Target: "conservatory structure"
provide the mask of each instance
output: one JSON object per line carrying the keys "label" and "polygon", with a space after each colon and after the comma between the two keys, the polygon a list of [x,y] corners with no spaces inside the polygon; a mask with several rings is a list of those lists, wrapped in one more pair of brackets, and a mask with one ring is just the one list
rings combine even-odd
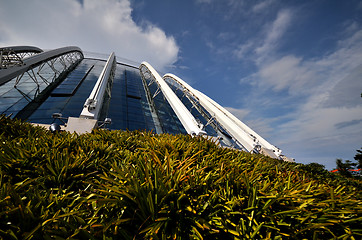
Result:
{"label": "conservatory structure", "polygon": [[41,125],[51,127],[57,126],[63,130],[80,133],[91,132],[93,128],[100,128],[126,130],[141,130],[152,131],[157,134],[161,133],[198,135],[207,137],[224,147],[229,147],[251,152],[264,154],[272,157],[289,161],[282,153],[280,149],[271,144],[216,102],[209,97],[189,85],[176,75],[169,73],[162,76],[147,62],[136,64],[118,60],[113,52],[108,57],[85,57],[81,49],[73,46],[44,51],[40,48],[29,46],[0,47],[0,113]]}

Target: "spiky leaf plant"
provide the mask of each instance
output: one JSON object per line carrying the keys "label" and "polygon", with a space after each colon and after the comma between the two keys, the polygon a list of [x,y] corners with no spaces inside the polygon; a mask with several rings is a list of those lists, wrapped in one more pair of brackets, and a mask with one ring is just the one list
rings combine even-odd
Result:
{"label": "spiky leaf plant", "polygon": [[193,137],[186,135],[156,135],[148,132],[96,131],[90,134],[80,135],[63,132],[53,134],[46,130],[21,121],[0,116],[0,239],[192,239],[360,239],[362,235],[361,228],[362,217],[361,180],[349,179],[320,170],[318,176],[300,164],[288,163],[262,156],[219,147],[204,137]]}

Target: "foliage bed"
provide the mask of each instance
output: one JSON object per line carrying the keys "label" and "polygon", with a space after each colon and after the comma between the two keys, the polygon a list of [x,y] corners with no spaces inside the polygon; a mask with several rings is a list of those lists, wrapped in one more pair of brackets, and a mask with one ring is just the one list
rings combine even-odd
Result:
{"label": "foliage bed", "polygon": [[334,177],[327,172],[315,173],[303,165],[284,162],[266,157],[219,147],[207,139],[182,135],[158,135],[144,132],[96,131],[91,134],[79,135],[63,132],[51,134],[48,130],[2,116],[0,122],[0,239],[189,239],[344,239],[360,239],[362,235],[361,225],[362,219],[361,184],[359,180]]}

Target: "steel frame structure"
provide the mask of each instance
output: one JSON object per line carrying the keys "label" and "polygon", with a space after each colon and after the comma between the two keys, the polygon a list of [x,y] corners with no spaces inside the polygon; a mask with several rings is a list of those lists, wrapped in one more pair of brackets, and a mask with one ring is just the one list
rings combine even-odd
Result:
{"label": "steel frame structure", "polygon": [[[157,133],[160,134],[164,132],[164,131],[160,122],[158,112],[156,109],[155,104],[153,99],[158,95],[159,89],[159,85],[155,93],[152,95],[149,88],[152,84],[157,84],[155,81],[153,76],[149,69],[145,66],[141,65],[139,69],[144,88],[146,95],[147,100],[150,107],[151,112],[151,116],[154,122],[155,128]],[[147,79],[151,80],[149,81],[151,82],[147,83]]]}
{"label": "steel frame structure", "polygon": [[[69,52],[65,54],[57,56],[46,61],[40,61],[39,65],[35,65],[31,68],[17,76],[14,84],[14,88],[15,88],[30,102],[36,98],[40,92],[40,81],[44,82],[48,86],[53,83],[58,79],[60,75],[67,71],[69,69],[73,67],[81,60],[83,56],[78,52]],[[21,81],[25,75],[27,75],[35,84],[37,88],[37,91],[35,91],[34,96],[29,96],[21,90]],[[53,71],[51,75],[45,76],[42,71],[47,65]],[[57,69],[54,65],[59,64],[63,67],[61,69]]]}
{"label": "steel frame structure", "polygon": [[106,92],[111,96],[110,82],[113,81],[116,63],[116,58],[114,52],[112,52],[107,61],[91,93],[84,104],[83,109],[80,115],[80,118],[94,119],[98,120],[100,111],[101,111],[103,104],[104,97]]}
{"label": "steel frame structure", "polygon": [[237,145],[240,149],[247,150],[235,139],[233,139],[229,132],[216,120],[215,116],[210,114],[200,103],[197,97],[190,92],[187,88],[180,84],[173,78],[169,76],[165,75],[164,78],[165,81],[179,89],[183,92],[183,95],[181,99],[185,97],[189,100],[192,105],[191,109],[192,108],[195,108],[205,120],[207,120],[206,124],[202,125],[202,129],[205,130],[205,128],[209,125],[211,125],[213,129],[217,132],[218,136],[218,141],[223,143],[226,146],[230,147],[234,147]]}
{"label": "steel frame structure", "polygon": [[272,157],[280,159],[281,154],[281,150],[268,142],[224,108],[208,97],[204,94],[194,89],[180,78],[173,74],[168,73],[163,76],[164,79],[169,78],[176,82],[184,88],[186,92],[199,102],[201,106],[205,108],[215,119],[232,137],[235,141],[239,143],[244,149],[250,152],[263,153]]}
{"label": "steel frame structure", "polygon": [[0,69],[2,69],[14,66],[20,66],[24,64],[22,60],[33,55],[43,52],[43,50],[39,48],[31,46],[12,46],[10,47],[6,47],[0,48]]}
{"label": "steel frame structure", "polygon": [[5,83],[16,77],[21,76],[28,71],[35,68],[35,67],[40,66],[40,70],[42,68],[41,66],[45,64],[50,64],[50,66],[53,70],[52,65],[59,60],[59,61],[65,68],[70,65],[72,65],[77,62],[78,62],[84,58],[83,54],[80,48],[76,47],[63,47],[65,48],[60,48],[44,52],[39,53],[26,58],[22,59],[22,64],[18,65],[14,65],[11,67],[0,70],[0,85]]}
{"label": "steel frame structure", "polygon": [[[31,52],[36,53],[22,59],[22,64],[14,64],[10,67],[4,69],[0,69],[0,86],[12,80],[14,83],[13,87],[29,102],[25,107],[16,114],[17,118],[26,119],[46,97],[57,85],[59,81],[83,59],[83,54],[79,47],[69,47],[61,48],[44,52],[40,49],[32,47],[14,47],[12,51],[15,52]],[[34,87],[29,88],[29,83],[25,84],[25,75],[27,80],[34,83]],[[46,66],[49,69],[45,72],[43,71]],[[23,88],[22,82],[28,87]]]}
{"label": "steel frame structure", "polygon": [[[157,134],[165,131],[161,123],[159,113],[156,107],[154,99],[159,93],[164,98],[163,105],[168,103],[188,134],[195,136],[208,136],[205,127],[209,125],[216,131],[209,134],[217,136],[212,138],[223,145],[241,149],[250,152],[259,153],[287,161],[294,161],[284,156],[281,150],[268,142],[227,110],[201,92],[193,88],[176,75],[168,73],[161,77],[155,69],[147,62],[142,62],[138,67]],[[0,86],[12,80],[15,88],[20,92],[29,103],[17,113],[17,117],[26,119],[50,93],[66,75],[70,71],[75,68],[84,57],[82,50],[73,46],[56,49],[44,52],[39,48],[27,46],[0,48]],[[79,132],[79,127],[85,126],[84,132],[91,131],[97,124],[106,104],[105,95],[111,97],[111,90],[117,62],[115,54],[111,53],[100,75],[84,105],[79,118],[69,117],[68,122],[69,128]],[[152,84],[156,84],[156,91],[151,93],[150,88]],[[22,85],[23,76],[27,76],[26,84]],[[35,84],[31,91],[25,88],[31,88]],[[29,96],[31,92],[35,96]],[[192,113],[197,114],[198,119]],[[174,87],[178,90],[172,89]]]}
{"label": "steel frame structure", "polygon": [[[202,127],[194,117],[183,104],[181,101],[168,85],[162,77],[158,73],[150,64],[146,62],[142,62],[139,68],[141,72],[142,77],[144,77],[146,71],[152,77],[159,87],[168,102],[189,135],[206,135],[206,132],[202,130]],[[157,92],[157,90],[155,94],[159,92]]]}

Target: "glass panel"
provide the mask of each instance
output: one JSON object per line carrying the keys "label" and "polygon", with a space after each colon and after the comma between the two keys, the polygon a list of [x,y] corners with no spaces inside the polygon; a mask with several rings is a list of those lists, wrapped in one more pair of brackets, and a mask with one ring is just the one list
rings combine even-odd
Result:
{"label": "glass panel", "polygon": [[[69,76],[70,77],[65,84],[60,84],[51,94],[39,107],[29,118],[34,122],[42,121],[40,122],[50,124],[55,121],[51,117],[51,115],[56,112],[62,113],[63,117],[79,117],[85,102],[93,88],[100,74],[103,69],[102,65],[105,66],[105,61],[101,61],[88,59],[83,59],[81,63],[77,66]],[[78,88],[73,96],[69,96],[69,94],[62,95],[52,96],[54,91],[60,91],[59,89],[67,90],[71,90],[72,88],[70,84],[73,81],[78,84],[79,84]],[[70,80],[77,76],[85,76],[86,72],[97,63],[97,67],[93,67],[89,73],[84,80],[79,82],[79,78],[76,80]]]}
{"label": "glass panel", "polygon": [[55,88],[51,94],[51,96],[65,96],[74,95],[76,91],[79,87],[82,82],[86,77],[90,71],[93,67],[93,64],[88,70],[86,65],[83,65],[79,67],[78,66],[77,71],[73,71],[56,89]]}
{"label": "glass panel", "polygon": [[[66,62],[66,66],[60,63],[60,58],[52,59],[53,67],[57,73],[46,63],[39,65],[25,73],[19,79],[15,78],[0,86],[0,113],[13,113],[15,117],[26,118],[24,114],[20,114],[20,117],[18,113],[25,112],[24,108],[29,104],[33,107],[37,107],[37,102],[32,100],[38,100],[43,98],[38,94],[43,91],[56,77],[73,63]],[[13,98],[10,102],[8,98]],[[19,83],[16,81],[20,79]],[[27,112],[30,113],[31,111]]]}

